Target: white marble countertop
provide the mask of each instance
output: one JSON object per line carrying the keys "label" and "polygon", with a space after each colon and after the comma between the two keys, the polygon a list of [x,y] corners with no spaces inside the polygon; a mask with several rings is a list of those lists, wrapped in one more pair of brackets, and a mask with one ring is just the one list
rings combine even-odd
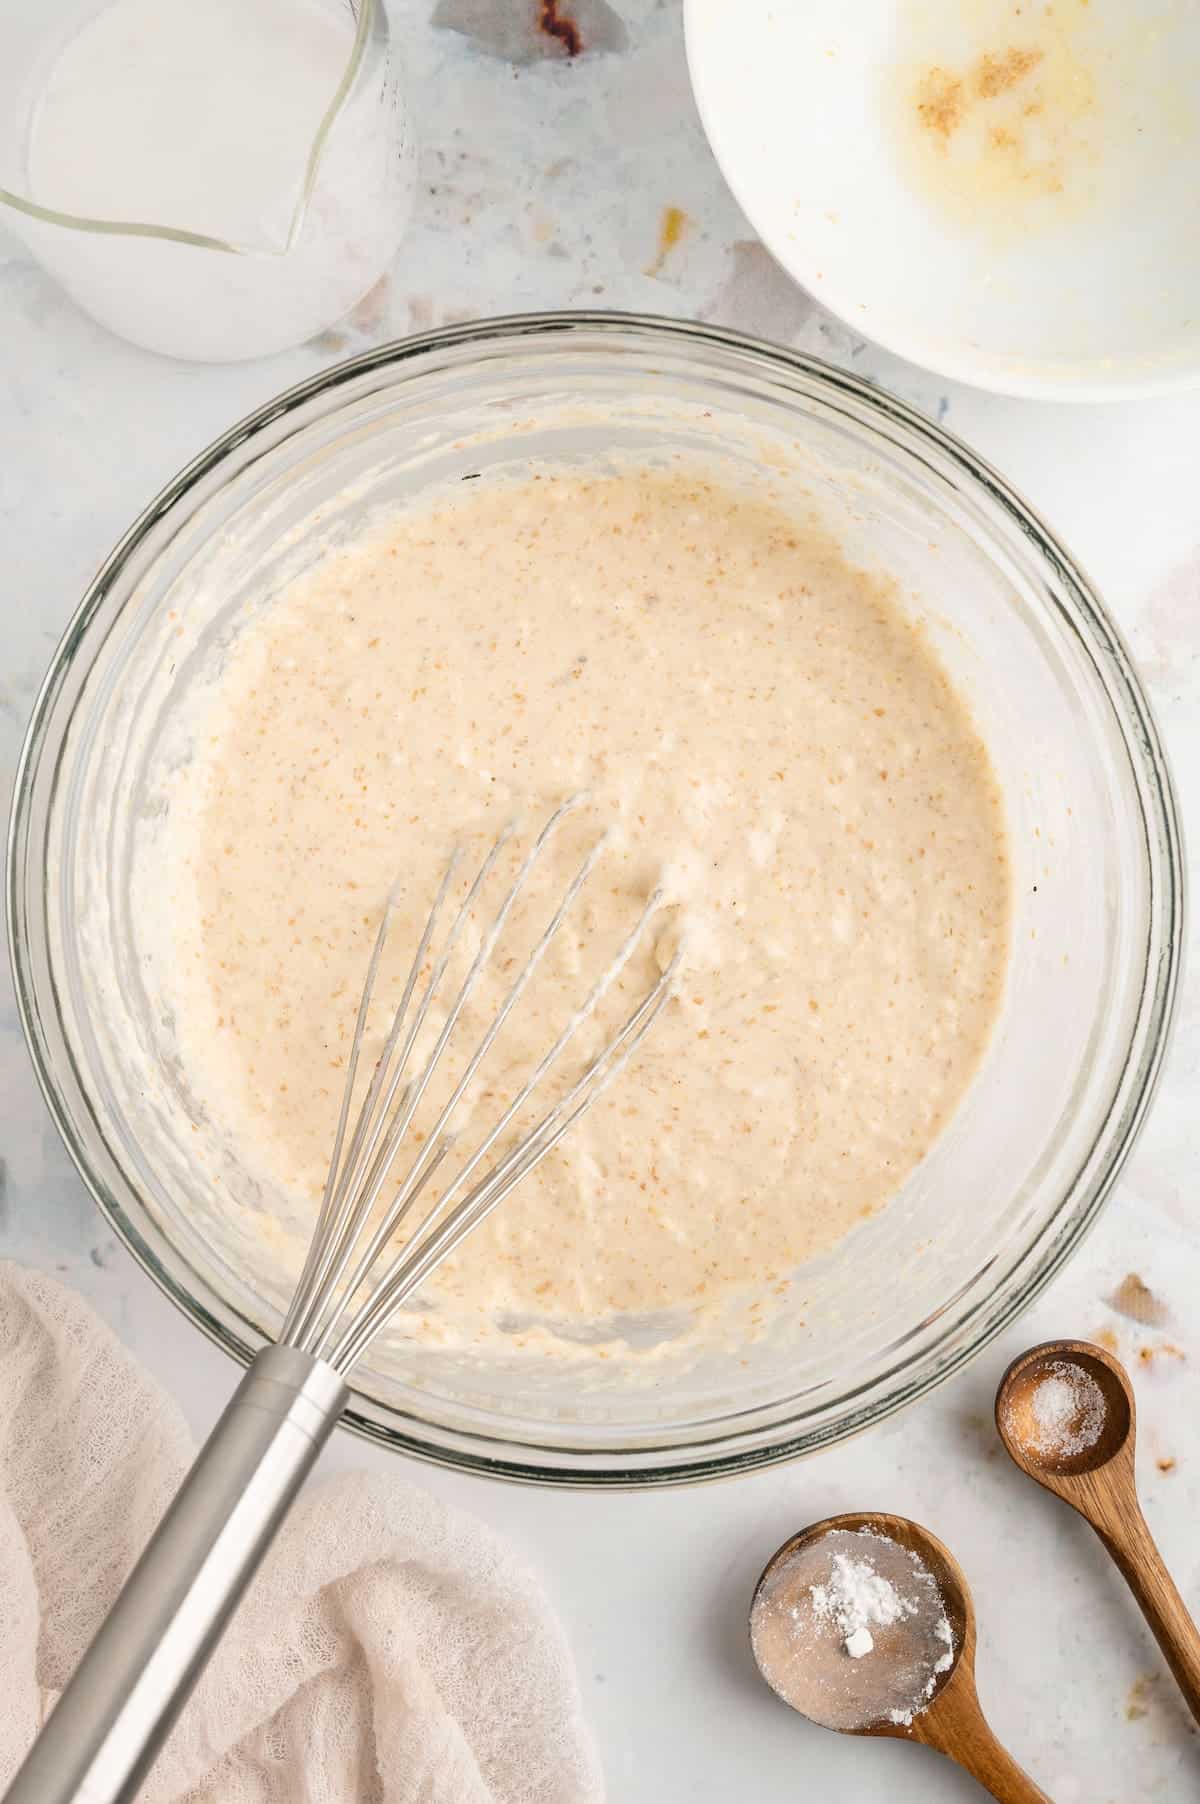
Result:
{"label": "white marble countertop", "polygon": [[[137,351],[92,325],[15,246],[0,245],[0,529],[5,556],[0,649],[0,785],[5,803],[30,702],[59,635],[97,564],[152,493],[215,434],[275,391],[343,356],[411,329],[473,315],[552,306],[615,306],[729,322],[848,366],[936,415],[991,459],[1030,499],[1089,569],[1133,645],[1166,739],[1193,843],[1200,843],[1200,394],[1141,404],[1073,408],[1004,400],[952,386],[873,349],[820,311],[773,266],[726,191],[693,113],[676,0],[580,0],[583,53],[571,60],[524,21],[533,0],[396,0],[393,23],[408,38],[422,160],[417,217],[390,276],[349,323],[286,355],[241,367],[190,367]],[[511,1534],[541,1571],[568,1625],[615,1800],[630,1804],[805,1798],[933,1804],[981,1796],[969,1781],[921,1749],[836,1739],[795,1719],[754,1678],[743,1627],[750,1588],[766,1556],[795,1527],[836,1509],[880,1507],[920,1518],[955,1548],[977,1592],[980,1690],[997,1729],[1058,1804],[1113,1804],[1196,1796],[1200,1742],[1134,1608],[1086,1527],[1009,1467],[988,1425],[992,1389],[1009,1356],[1048,1334],[1111,1335],[1135,1371],[1143,1427],[1140,1467],[1147,1513],[1186,1596],[1200,1604],[1200,1214],[1196,1093],[1200,1069],[1200,972],[1194,962],[1163,1084],[1149,1123],[1103,1218],[1074,1263],[1023,1321],[960,1376],[885,1428],[807,1463],[681,1493],[605,1497],[532,1493],[420,1468],[415,1477]],[[0,984],[0,1255],[39,1265],[77,1286],[180,1400],[198,1432],[209,1426],[234,1382],[233,1367],[179,1317],[109,1234],[68,1163],[34,1085],[4,969]],[[1106,1302],[1128,1272],[1138,1272],[1170,1312],[1165,1329],[1144,1330]],[[343,1434],[326,1456],[331,1467],[391,1461]],[[668,208],[683,211],[680,241],[659,257]]]}

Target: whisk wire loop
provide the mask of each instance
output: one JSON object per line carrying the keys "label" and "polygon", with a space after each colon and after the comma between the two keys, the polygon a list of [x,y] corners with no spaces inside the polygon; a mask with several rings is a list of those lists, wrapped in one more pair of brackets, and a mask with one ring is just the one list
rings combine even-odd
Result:
{"label": "whisk wire loop", "polygon": [[[479,1069],[549,950],[605,849],[606,835],[591,847],[507,990],[382,1212],[376,1210],[416,1115],[465,1008],[476,994],[516,903],[560,823],[586,798],[574,795],[555,809],[534,840],[485,932],[419,1070],[410,1075],[414,1049],[437,1001],[446,971],[498,860],[516,830],[510,822],[490,847],[450,924],[439,952],[432,952],[462,852],[450,857],[359,1110],[350,1126],[362,1051],[398,896],[393,890],[373,946],[347,1064],[332,1157],[313,1240],[280,1340],[326,1361],[344,1375],[400,1306],[554,1147],[624,1068],[670,997],[678,954],[572,1084],[483,1174],[475,1176],[499,1142],[623,973],[663,898],[657,892],[648,899],[636,923],[526,1080],[451,1177],[436,1190],[421,1222],[376,1276],[386,1250],[458,1146],[453,1124]],[[422,989],[420,976],[432,957],[432,967]]]}

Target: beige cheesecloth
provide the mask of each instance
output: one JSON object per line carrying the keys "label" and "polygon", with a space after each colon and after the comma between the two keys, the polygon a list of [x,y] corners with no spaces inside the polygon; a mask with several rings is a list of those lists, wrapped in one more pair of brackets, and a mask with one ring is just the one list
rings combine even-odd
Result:
{"label": "beige cheesecloth", "polygon": [[[437,1502],[399,1474],[357,1475],[312,1484],[302,1497],[151,1774],[141,1797],[160,1804],[492,1804],[593,1804],[604,1795],[596,1755],[584,1724],[568,1647],[535,1578],[502,1540],[482,1524]],[[0,1263],[0,1793],[16,1767],[191,1461],[192,1445],[180,1413],[77,1296],[41,1274]]]}

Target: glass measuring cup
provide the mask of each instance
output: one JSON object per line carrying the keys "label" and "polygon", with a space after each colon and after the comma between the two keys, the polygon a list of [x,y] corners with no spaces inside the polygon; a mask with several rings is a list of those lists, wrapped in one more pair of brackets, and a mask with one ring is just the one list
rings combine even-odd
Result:
{"label": "glass measuring cup", "polygon": [[339,318],[372,287],[390,261],[410,214],[416,163],[396,55],[382,0],[66,0],[44,7],[0,0],[0,27],[7,53],[0,61],[0,217],[85,310],[122,337],[168,355],[218,362],[263,355],[301,341]]}

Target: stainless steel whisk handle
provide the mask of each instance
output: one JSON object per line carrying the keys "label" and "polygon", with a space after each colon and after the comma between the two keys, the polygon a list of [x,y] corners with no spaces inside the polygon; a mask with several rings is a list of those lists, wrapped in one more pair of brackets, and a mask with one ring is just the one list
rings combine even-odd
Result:
{"label": "stainless steel whisk handle", "polygon": [[[584,798],[576,795],[558,806],[538,835],[478,945],[427,1053],[415,1053],[457,944],[463,940],[486,882],[516,830],[510,823],[488,852],[434,952],[438,921],[453,892],[458,853],[450,859],[352,1128],[357,1078],[375,984],[399,890],[390,897],[378,929],[352,1038],[329,1174],[301,1279],[278,1345],[257,1356],[8,1791],[4,1804],[129,1804],[349,1398],[342,1377],[411,1294],[546,1156],[623,1070],[671,996],[678,949],[618,1027],[532,1126],[522,1127],[522,1112],[578,1031],[616,988],[662,899],[654,892],[635,925],[514,1097],[426,1207],[434,1178],[456,1142],[455,1114],[474,1076],[556,936],[600,855],[604,840],[596,841],[497,1007],[392,1196],[377,1210],[417,1110],[456,1024],[483,977],[506,921],[557,826]],[[417,1230],[401,1234],[415,1205],[426,1193]]]}
{"label": "stainless steel whisk handle", "polygon": [[348,1390],[333,1367],[291,1347],[270,1346],[255,1358],[5,1795],[5,1804],[123,1804],[132,1800],[348,1400]]}

